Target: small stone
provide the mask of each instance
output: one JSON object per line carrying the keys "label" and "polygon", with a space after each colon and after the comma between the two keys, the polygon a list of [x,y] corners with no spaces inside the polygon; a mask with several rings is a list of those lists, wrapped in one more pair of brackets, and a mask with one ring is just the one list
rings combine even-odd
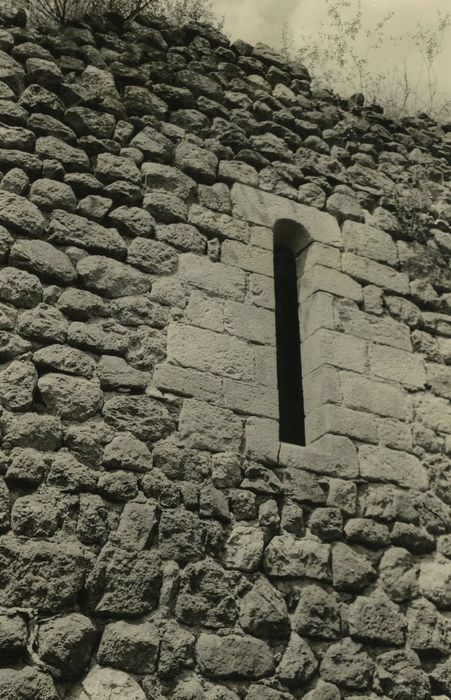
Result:
{"label": "small stone", "polygon": [[265,571],[272,576],[283,577],[290,576],[297,577],[304,576],[320,580],[330,580],[330,570],[329,565],[330,549],[329,545],[321,544],[313,540],[304,539],[296,540],[292,534],[285,534],[273,538],[265,550],[264,563]]}
{"label": "small stone", "polygon": [[171,223],[186,222],[187,218],[187,205],[180,197],[170,192],[163,192],[157,190],[144,195],[143,202],[144,208],[150,212],[157,221],[169,224]]}
{"label": "small stone", "polygon": [[107,139],[111,137],[114,131],[116,124],[116,120],[113,115],[106,112],[95,111],[86,107],[70,107],[65,113],[64,118],[66,123],[73,128],[78,136],[92,135],[100,139]]}
{"label": "small stone", "polygon": [[155,228],[155,221],[152,215],[145,209],[138,207],[121,206],[109,212],[109,219],[122,235],[133,237],[138,236],[149,238],[153,236]]}
{"label": "small stone", "polygon": [[89,219],[93,219],[98,222],[102,221],[112,207],[113,203],[112,199],[96,195],[89,195],[78,203],[77,213]]}
{"label": "small stone", "polygon": [[97,654],[97,660],[103,665],[134,673],[151,673],[155,670],[160,641],[157,628],[153,624],[146,622],[139,624],[120,621],[106,625]]}
{"label": "small stone", "polygon": [[[148,126],[141,130],[131,141],[129,145],[142,151],[147,160],[152,162],[165,163],[171,159],[174,151],[174,146],[171,140],[166,137],[154,128]],[[146,174],[144,168],[142,173]]]}
{"label": "small stone", "polygon": [[21,168],[17,167],[9,170],[1,180],[0,189],[7,191],[20,196],[25,196],[28,190],[30,183],[28,175]]}
{"label": "small stone", "polygon": [[178,621],[186,625],[200,624],[205,627],[212,628],[217,628],[233,626],[237,617],[237,604],[233,591],[231,575],[227,572],[217,563],[211,560],[207,560],[188,564],[184,569],[180,577],[179,592],[175,609],[175,615]]}
{"label": "small stone", "polygon": [[38,655],[43,661],[60,670],[66,678],[73,678],[79,676],[87,666],[97,634],[96,628],[88,618],[78,613],[74,613],[61,617],[57,617],[38,626]]}
{"label": "small stone", "polygon": [[105,227],[84,217],[80,216],[57,209],[52,212],[48,230],[48,239],[50,243],[65,246],[77,246],[92,253],[102,254],[121,259],[126,256],[126,245],[116,229]]}
{"label": "small stone", "polygon": [[38,385],[42,398],[49,411],[66,420],[82,421],[94,415],[101,409],[103,402],[103,395],[98,381],[83,379],[62,374],[50,373],[40,378]]}
{"label": "small stone", "polygon": [[346,194],[339,193],[335,193],[328,198],[326,204],[326,211],[336,217],[341,222],[347,219],[359,222],[364,222],[364,217],[363,210],[358,201],[358,200]]}
{"label": "small stone", "polygon": [[376,593],[368,597],[358,596],[348,609],[348,620],[350,635],[357,640],[379,644],[402,645],[404,641],[406,623],[397,606],[393,603],[382,593]]}
{"label": "small stone", "polygon": [[43,158],[51,159],[61,162],[64,166],[65,170],[69,172],[89,171],[90,167],[89,159],[86,153],[82,150],[72,146],[54,136],[45,136],[37,139],[36,146],[36,154]]}

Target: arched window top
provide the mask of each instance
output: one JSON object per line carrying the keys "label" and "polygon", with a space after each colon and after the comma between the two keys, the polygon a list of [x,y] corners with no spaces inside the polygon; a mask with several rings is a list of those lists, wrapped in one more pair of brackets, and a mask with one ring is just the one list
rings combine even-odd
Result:
{"label": "arched window top", "polygon": [[303,225],[291,219],[281,218],[274,223],[273,229],[274,243],[278,245],[281,245],[290,250],[295,257],[303,250],[312,243],[312,239]]}

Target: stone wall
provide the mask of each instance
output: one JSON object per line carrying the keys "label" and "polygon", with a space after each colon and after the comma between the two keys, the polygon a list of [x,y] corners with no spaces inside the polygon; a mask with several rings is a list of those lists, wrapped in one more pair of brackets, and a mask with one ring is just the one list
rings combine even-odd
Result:
{"label": "stone wall", "polygon": [[[423,115],[394,123],[378,108],[312,91],[306,69],[289,65],[271,48],[230,41],[210,28],[190,24],[182,32],[155,22],[120,27],[96,19],[44,37],[14,23],[0,31],[0,383],[2,450],[0,454],[0,700],[234,700],[445,699],[451,697],[450,627],[451,593],[451,407],[451,296],[448,182],[451,151],[448,131]],[[288,240],[297,253],[307,438],[306,448],[279,442],[272,243],[276,234]],[[403,200],[398,186],[421,180],[435,204],[435,220],[418,213],[421,191]]]}

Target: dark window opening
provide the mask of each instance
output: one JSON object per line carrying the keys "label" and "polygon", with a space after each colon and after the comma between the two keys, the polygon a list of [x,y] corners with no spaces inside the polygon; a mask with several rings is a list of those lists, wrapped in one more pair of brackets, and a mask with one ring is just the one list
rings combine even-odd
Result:
{"label": "dark window opening", "polygon": [[298,445],[305,445],[304,403],[303,398],[302,373],[298,308],[297,280],[296,261],[294,255],[288,247],[275,242],[274,249],[275,312],[276,321],[277,363],[279,409],[279,436],[281,441]]}

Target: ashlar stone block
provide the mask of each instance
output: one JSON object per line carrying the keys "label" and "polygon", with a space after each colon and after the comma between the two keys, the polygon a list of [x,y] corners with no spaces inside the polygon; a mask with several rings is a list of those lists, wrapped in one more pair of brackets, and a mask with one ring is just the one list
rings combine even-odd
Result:
{"label": "ashlar stone block", "polygon": [[396,271],[385,265],[351,253],[344,253],[342,259],[342,267],[344,272],[359,281],[369,284],[374,284],[381,287],[386,290],[406,295],[409,293],[409,280],[407,274]]}
{"label": "ashlar stone block", "polygon": [[219,262],[215,263],[206,258],[191,253],[181,254],[179,261],[179,276],[181,281],[219,296],[240,300],[244,299],[246,274],[238,268],[227,265]]}
{"label": "ashlar stone block", "polygon": [[411,488],[421,491],[426,491],[429,485],[429,480],[427,472],[425,468],[417,457],[411,454],[397,450],[393,450],[386,447],[379,447],[368,445],[362,445],[359,450],[359,454],[360,472],[362,477],[371,481],[391,482],[406,488]]}
{"label": "ashlar stone block", "polygon": [[301,343],[301,350],[303,374],[307,375],[324,364],[329,364],[344,369],[351,370],[357,372],[365,372],[367,361],[367,344],[361,339],[345,334],[326,329],[320,329]]}
{"label": "ashlar stone block", "polygon": [[384,231],[375,227],[349,220],[343,223],[342,232],[344,249],[357,255],[391,265],[396,265],[398,261],[397,249],[395,243],[390,235]]}
{"label": "ashlar stone block", "polygon": [[186,399],[183,404],[179,422],[180,435],[185,438],[190,446],[196,448],[210,450],[214,452],[231,451],[239,451],[243,434],[243,425],[241,419],[228,409],[222,408],[194,399]]}

